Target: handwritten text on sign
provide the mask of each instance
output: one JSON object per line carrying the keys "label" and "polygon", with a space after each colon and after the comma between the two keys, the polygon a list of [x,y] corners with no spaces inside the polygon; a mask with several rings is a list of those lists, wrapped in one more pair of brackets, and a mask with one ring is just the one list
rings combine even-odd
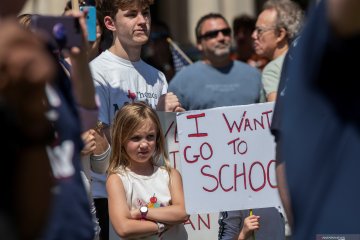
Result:
{"label": "handwritten text on sign", "polygon": [[[216,240],[217,238],[219,226],[218,223],[218,218],[219,214],[217,211],[216,213],[206,214],[192,214],[187,222],[185,222],[185,227],[188,234],[188,240]],[[180,165],[179,141],[178,138],[177,131],[176,114],[171,112],[157,112],[161,122],[163,131],[166,139],[167,148],[169,155],[170,162],[173,167],[177,169],[181,172]]]}
{"label": "handwritten text on sign", "polygon": [[270,124],[273,108],[273,103],[217,108],[199,111],[186,112],[177,116],[177,127],[180,146],[179,152],[181,169],[184,185],[186,209],[188,213],[206,213],[219,211],[280,206],[275,177],[275,166],[274,153],[275,147],[272,135],[270,133]]}

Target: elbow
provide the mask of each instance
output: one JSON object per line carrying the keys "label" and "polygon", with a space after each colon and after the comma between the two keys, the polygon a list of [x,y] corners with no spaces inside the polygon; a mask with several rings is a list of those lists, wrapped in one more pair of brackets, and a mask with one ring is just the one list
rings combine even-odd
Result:
{"label": "elbow", "polygon": [[118,234],[118,236],[122,238],[128,238],[129,236],[128,232],[127,234],[126,231],[120,231],[116,233]]}
{"label": "elbow", "polygon": [[189,220],[190,215],[186,213],[185,208],[181,213],[180,215],[179,213],[179,222],[182,222],[183,223]]}
{"label": "elbow", "polygon": [[177,216],[178,216],[177,222],[179,223],[183,223],[189,220],[190,215],[187,213],[184,206],[180,206],[182,207],[178,208]]}
{"label": "elbow", "polygon": [[[173,213],[173,215],[174,217],[170,220],[169,218],[169,221],[164,221],[164,223],[171,225],[184,223],[189,220],[190,215],[187,214],[185,210],[179,210]],[[160,222],[162,222],[161,220]]]}
{"label": "elbow", "polygon": [[183,219],[183,222],[185,222],[189,220],[190,216],[190,215],[185,212]]}
{"label": "elbow", "polygon": [[130,236],[124,231],[116,231],[117,235],[121,238],[127,238]]}
{"label": "elbow", "polygon": [[115,228],[114,226],[114,229],[117,235],[122,238],[127,238],[131,237],[131,236],[130,232],[126,230],[128,228],[124,227],[119,227]]}
{"label": "elbow", "polygon": [[124,238],[128,238],[133,237],[133,228],[126,218],[117,218],[114,216],[110,215],[110,221],[109,223],[112,227],[114,231],[119,237]]}

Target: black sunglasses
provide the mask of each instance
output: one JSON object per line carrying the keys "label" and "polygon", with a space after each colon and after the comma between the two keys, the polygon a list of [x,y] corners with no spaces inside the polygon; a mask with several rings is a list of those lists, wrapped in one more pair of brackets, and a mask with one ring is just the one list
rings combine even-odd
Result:
{"label": "black sunglasses", "polygon": [[224,36],[230,36],[231,34],[231,29],[229,28],[223,28],[225,29],[216,30],[204,33],[203,35],[199,36],[199,39],[207,39],[216,38],[220,31]]}
{"label": "black sunglasses", "polygon": [[231,30],[230,28],[226,28],[224,29],[216,30],[207,32],[200,36],[199,35],[199,39],[209,39],[216,38],[220,32],[225,36],[231,36]]}

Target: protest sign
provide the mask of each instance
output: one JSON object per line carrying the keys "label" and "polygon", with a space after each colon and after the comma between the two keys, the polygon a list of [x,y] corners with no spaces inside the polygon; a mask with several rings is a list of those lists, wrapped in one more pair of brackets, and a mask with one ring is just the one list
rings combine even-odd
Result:
{"label": "protest sign", "polygon": [[273,138],[270,132],[270,125],[274,103],[272,103],[225,107],[181,113],[177,117],[177,125],[180,148],[179,150],[181,170],[183,179],[184,187],[186,208],[188,213],[207,213],[221,211],[281,206],[275,177],[275,146]]}

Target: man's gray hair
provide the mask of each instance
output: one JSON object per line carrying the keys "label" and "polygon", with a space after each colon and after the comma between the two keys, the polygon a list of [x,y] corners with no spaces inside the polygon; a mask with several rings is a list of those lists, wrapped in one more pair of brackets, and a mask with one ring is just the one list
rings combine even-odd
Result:
{"label": "man's gray hair", "polygon": [[274,9],[277,13],[277,17],[276,26],[278,29],[283,28],[287,31],[287,37],[290,42],[295,38],[301,29],[303,22],[304,14],[300,6],[296,3],[290,0],[267,0],[263,6],[263,10],[270,9]]}

